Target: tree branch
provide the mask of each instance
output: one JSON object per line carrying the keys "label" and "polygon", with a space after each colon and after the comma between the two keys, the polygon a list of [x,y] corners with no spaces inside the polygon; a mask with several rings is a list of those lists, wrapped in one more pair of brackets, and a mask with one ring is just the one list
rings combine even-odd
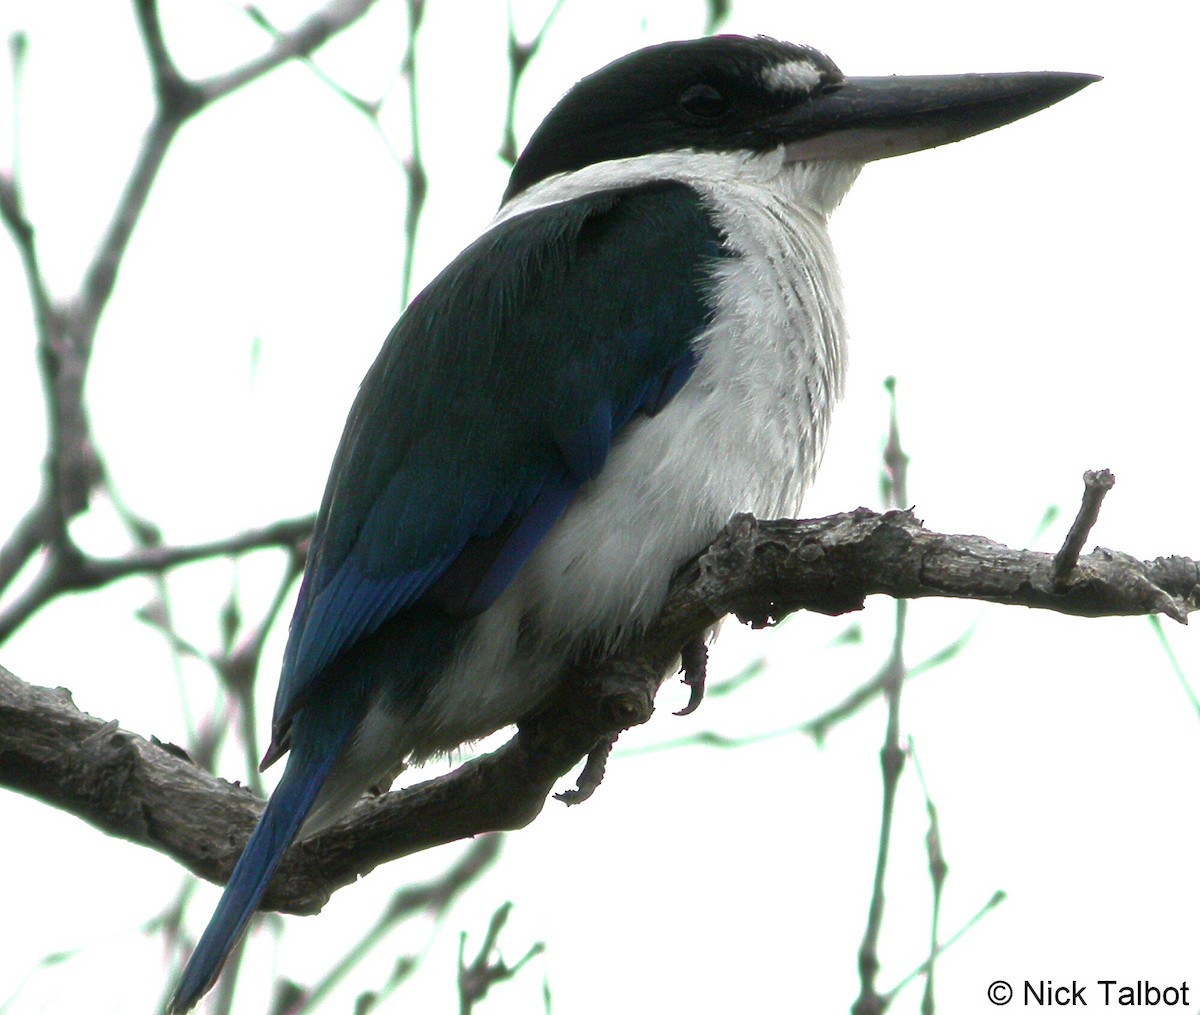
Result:
{"label": "tree branch", "polygon": [[251,82],[292,59],[308,57],[332,37],[362,18],[377,0],[330,0],[326,4],[291,29],[273,35],[271,47],[264,54],[223,74],[196,82],[207,102],[212,102]]}
{"label": "tree branch", "polygon": [[[20,622],[64,588],[62,580],[76,574],[79,554],[66,529],[70,520],[86,510],[92,493],[105,474],[94,444],[85,396],[86,383],[99,322],[112,296],[128,247],[173,140],[184,124],[203,108],[292,58],[309,56],[326,41],[361,18],[376,0],[331,0],[291,30],[276,34],[266,54],[223,74],[194,82],[182,76],[171,58],[159,18],[158,0],[134,0],[134,8],[154,83],[157,105],[118,201],[73,296],[57,301],[48,292],[36,243],[36,226],[25,214],[18,172],[0,172],[0,216],[20,254],[35,318],[39,370],[47,412],[48,429],[41,490],[13,536],[0,547],[0,594],[4,591],[42,548],[48,550],[38,575],[7,616]],[[14,75],[19,76],[24,41],[14,51]]]}
{"label": "tree branch", "polygon": [[302,564],[315,518],[310,515],[299,518],[282,520],[229,537],[205,543],[182,546],[153,546],[132,550],[121,557],[107,558],[93,557],[72,546],[71,551],[56,553],[25,590],[0,611],[0,645],[38,610],[59,596],[71,592],[95,589],[133,575],[160,575],[173,568],[203,560],[240,555],[260,549],[277,547],[288,549],[299,555]]}
{"label": "tree branch", "polygon": [[[611,658],[568,674],[548,701],[497,752],[473,759],[447,775],[360,805],[345,822],[295,846],[285,858],[263,904],[297,914],[317,912],[334,891],[388,860],[483,832],[523,827],[537,816],[555,783],[599,744],[650,718],[656,692],[684,645],[728,613],[760,627],[801,608],[834,615],[861,608],[867,595],[968,598],[1087,616],[1163,614],[1181,622],[1200,607],[1200,564],[1178,555],[1146,562],[1100,548],[1081,558],[1062,589],[1055,588],[1053,555],[1012,549],[981,537],[931,533],[907,511],[879,513],[863,509],[819,519],[760,522],[738,515],[710,548],[683,569],[661,614],[641,638]],[[152,742],[76,710],[67,691],[32,687],[0,669],[0,783],[77,815],[103,830],[162,851],[202,877],[222,883],[227,878],[263,805],[246,788],[221,781],[192,764],[178,748]]]}

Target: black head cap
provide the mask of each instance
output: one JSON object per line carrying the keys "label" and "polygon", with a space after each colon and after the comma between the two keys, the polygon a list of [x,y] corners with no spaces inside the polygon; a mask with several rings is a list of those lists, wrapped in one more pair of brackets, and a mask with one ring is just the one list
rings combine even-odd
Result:
{"label": "black head cap", "polygon": [[538,127],[516,164],[504,197],[505,201],[545,178],[599,162],[673,150],[766,150],[783,140],[763,131],[763,124],[813,91],[841,81],[842,74],[831,60],[812,48],[761,37],[717,36],[652,46],[622,57],[581,80],[563,97]]}

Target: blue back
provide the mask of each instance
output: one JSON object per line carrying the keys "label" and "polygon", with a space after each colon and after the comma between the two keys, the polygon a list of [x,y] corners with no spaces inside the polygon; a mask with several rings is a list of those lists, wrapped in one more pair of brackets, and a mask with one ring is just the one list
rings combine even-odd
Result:
{"label": "blue back", "polygon": [[274,712],[275,740],[285,735],[290,718],[321,682],[321,673],[342,652],[408,606],[432,603],[451,616],[469,616],[486,608],[502,592],[583,483],[599,474],[615,436],[637,411],[655,413],[682,386],[696,361],[692,341],[709,322],[712,263],[721,253],[720,237],[691,189],[672,182],[596,194],[517,216],[487,233],[460,256],[414,301],[386,342],[359,391],[331,470],[292,627]]}

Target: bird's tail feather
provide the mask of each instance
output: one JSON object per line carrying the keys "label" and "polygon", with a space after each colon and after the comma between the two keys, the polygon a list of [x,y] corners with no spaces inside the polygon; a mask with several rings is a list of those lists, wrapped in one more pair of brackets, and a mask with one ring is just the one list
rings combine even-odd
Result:
{"label": "bird's tail feather", "polygon": [[328,750],[315,757],[293,750],[283,777],[270,799],[233,872],[224,893],[186,966],[167,1010],[169,1015],[188,1012],[213,985],[227,957],[237,943],[256,909],[284,853],[304,822],[340,751]]}

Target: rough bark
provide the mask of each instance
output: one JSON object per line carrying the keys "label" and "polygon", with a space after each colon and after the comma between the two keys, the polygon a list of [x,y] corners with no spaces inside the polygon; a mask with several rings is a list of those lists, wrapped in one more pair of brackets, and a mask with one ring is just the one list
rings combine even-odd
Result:
{"label": "rough bark", "polygon": [[[1101,548],[1079,558],[1065,575],[1052,554],[1011,549],[982,537],[931,533],[909,512],[878,513],[863,509],[819,519],[763,522],[737,516],[710,548],[683,569],[660,616],[641,637],[616,655],[577,668],[507,744],[445,776],[363,803],[342,823],[290,849],[265,899],[265,907],[305,914],[319,910],[332,892],[390,859],[484,832],[523,827],[538,815],[555,784],[584,757],[601,753],[622,730],[649,720],[657,689],[676,664],[680,649],[728,614],[759,627],[800,609],[835,615],[859,609],[867,596],[967,598],[1044,609],[1082,617],[1163,614],[1183,623],[1200,606],[1200,565],[1178,556],[1145,561]],[[178,748],[120,729],[119,724],[80,713],[65,690],[33,687],[0,669],[0,784],[71,812],[109,833],[161,851],[202,877],[222,883],[227,878],[263,806],[245,787],[219,780],[192,763]]]}

